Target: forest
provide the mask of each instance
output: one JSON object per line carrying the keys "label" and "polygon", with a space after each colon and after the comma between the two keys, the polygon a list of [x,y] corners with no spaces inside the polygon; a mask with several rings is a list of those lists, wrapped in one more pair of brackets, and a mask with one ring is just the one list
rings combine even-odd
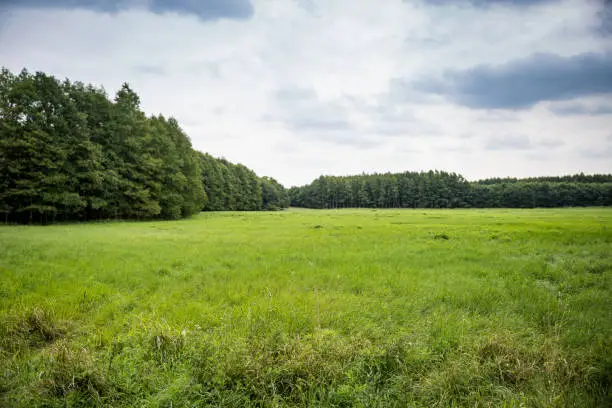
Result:
{"label": "forest", "polygon": [[312,208],[504,208],[563,207],[574,206],[612,206],[612,175],[580,175],[520,179],[512,178],[503,179],[499,178],[469,182],[462,175],[441,171],[366,174],[351,176],[321,176],[308,185],[297,187],[292,187],[289,191],[292,206]]}
{"label": "forest", "polygon": [[259,176],[246,166],[194,150],[189,139],[175,119],[159,115],[147,116],[140,108],[140,97],[126,84],[110,99],[103,88],[67,80],[61,81],[42,72],[31,73],[25,70],[16,75],[3,68],[0,77],[0,216],[4,222],[29,223],[113,219],[179,219],[203,211],[237,210],[242,211],[277,210],[291,206],[313,208],[519,208],[612,205],[612,175],[579,175],[517,179],[513,178],[494,178],[470,182],[458,174],[441,171],[365,174],[350,176],[321,176],[308,185],[286,189],[273,178]]}
{"label": "forest", "polygon": [[194,150],[189,139],[175,119],[157,115],[147,117],[141,109],[139,96],[125,83],[116,94],[114,100],[110,100],[104,89],[67,80],[61,81],[42,72],[30,73],[26,70],[16,75],[5,69],[0,72],[0,201],[0,218],[5,222],[30,223],[50,223],[56,221],[115,219],[178,219],[205,210],[271,210],[288,207],[288,195],[284,188],[272,178],[260,178],[251,169]]}

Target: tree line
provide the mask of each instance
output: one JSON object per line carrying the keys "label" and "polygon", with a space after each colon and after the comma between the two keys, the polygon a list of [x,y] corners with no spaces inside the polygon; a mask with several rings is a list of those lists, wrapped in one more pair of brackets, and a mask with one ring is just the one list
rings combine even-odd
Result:
{"label": "tree line", "polygon": [[273,178],[259,177],[247,167],[194,150],[189,139],[175,119],[157,115],[147,117],[141,109],[138,95],[126,84],[110,100],[104,89],[67,80],[62,81],[41,72],[31,73],[25,70],[16,75],[2,68],[0,77],[0,216],[5,222],[44,223],[59,221],[112,219],[178,219],[202,211],[242,210],[247,211],[283,209],[290,205],[311,208],[427,208],[605,206],[612,205],[612,175],[572,175],[559,177],[513,178],[494,178],[470,182],[458,174],[439,171],[372,174],[339,177],[321,176],[308,185],[287,190]]}
{"label": "tree line", "polygon": [[215,158],[208,154],[198,152],[200,160],[204,189],[209,199],[203,209],[212,211],[231,210],[255,211],[260,210],[276,210],[287,208],[290,202],[287,190],[273,178],[267,177],[259,177],[251,170],[240,164],[234,164],[222,158]]}
{"label": "tree line", "polygon": [[612,175],[577,175],[557,177],[490,179],[468,182],[462,175],[441,171],[429,171],[427,172],[412,172],[356,175],[352,176],[321,176],[308,185],[288,189],[292,206],[312,208],[469,208],[520,208],[582,206],[612,206]]}
{"label": "tree line", "polygon": [[195,151],[189,139],[175,119],[157,115],[148,117],[141,111],[139,96],[125,83],[111,101],[103,89],[67,80],[61,81],[42,72],[31,73],[25,70],[16,75],[3,68],[0,72],[0,215],[5,222],[32,223],[47,223],[55,221],[114,219],[176,219],[189,216],[202,210],[255,210],[285,208],[289,203],[287,191],[273,179],[258,177],[244,166]]}

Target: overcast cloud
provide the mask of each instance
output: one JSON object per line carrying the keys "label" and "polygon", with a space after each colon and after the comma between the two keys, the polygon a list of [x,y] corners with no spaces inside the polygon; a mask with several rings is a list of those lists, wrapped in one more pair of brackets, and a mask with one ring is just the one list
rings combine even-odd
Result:
{"label": "overcast cloud", "polygon": [[612,34],[609,9],[603,0],[467,0],[463,1],[407,0],[137,0],[110,1],[94,0],[0,0],[0,63],[15,72],[25,68],[103,86],[112,95],[125,80],[139,93],[144,112],[177,117],[197,149],[247,165],[261,175],[273,176],[287,186],[309,182],[321,174],[349,174],[365,172],[439,169],[458,172],[470,179],[488,177],[553,175],[578,172],[612,172]]}

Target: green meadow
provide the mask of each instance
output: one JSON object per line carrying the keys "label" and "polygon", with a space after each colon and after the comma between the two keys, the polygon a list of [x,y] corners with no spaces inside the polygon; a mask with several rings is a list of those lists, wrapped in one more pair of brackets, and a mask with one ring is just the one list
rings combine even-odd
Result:
{"label": "green meadow", "polygon": [[291,210],[279,212],[210,212],[180,221],[83,223],[47,226],[0,226],[0,407],[69,407],[73,406],[144,407],[394,407],[608,407],[612,402],[612,209],[579,209],[494,210]]}

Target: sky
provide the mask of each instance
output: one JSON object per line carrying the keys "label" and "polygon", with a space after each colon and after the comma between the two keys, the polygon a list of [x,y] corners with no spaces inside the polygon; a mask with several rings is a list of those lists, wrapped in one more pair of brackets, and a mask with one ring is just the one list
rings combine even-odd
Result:
{"label": "sky", "polygon": [[248,166],[261,175],[273,176],[286,186],[307,184],[320,175],[343,175],[367,172],[438,170],[458,172],[470,180],[491,177],[517,177],[587,173],[612,173],[612,2],[607,0],[141,0],[0,0],[0,64],[15,72],[25,68],[104,87],[111,97],[125,81],[139,94],[144,112],[176,117],[196,149]]}

